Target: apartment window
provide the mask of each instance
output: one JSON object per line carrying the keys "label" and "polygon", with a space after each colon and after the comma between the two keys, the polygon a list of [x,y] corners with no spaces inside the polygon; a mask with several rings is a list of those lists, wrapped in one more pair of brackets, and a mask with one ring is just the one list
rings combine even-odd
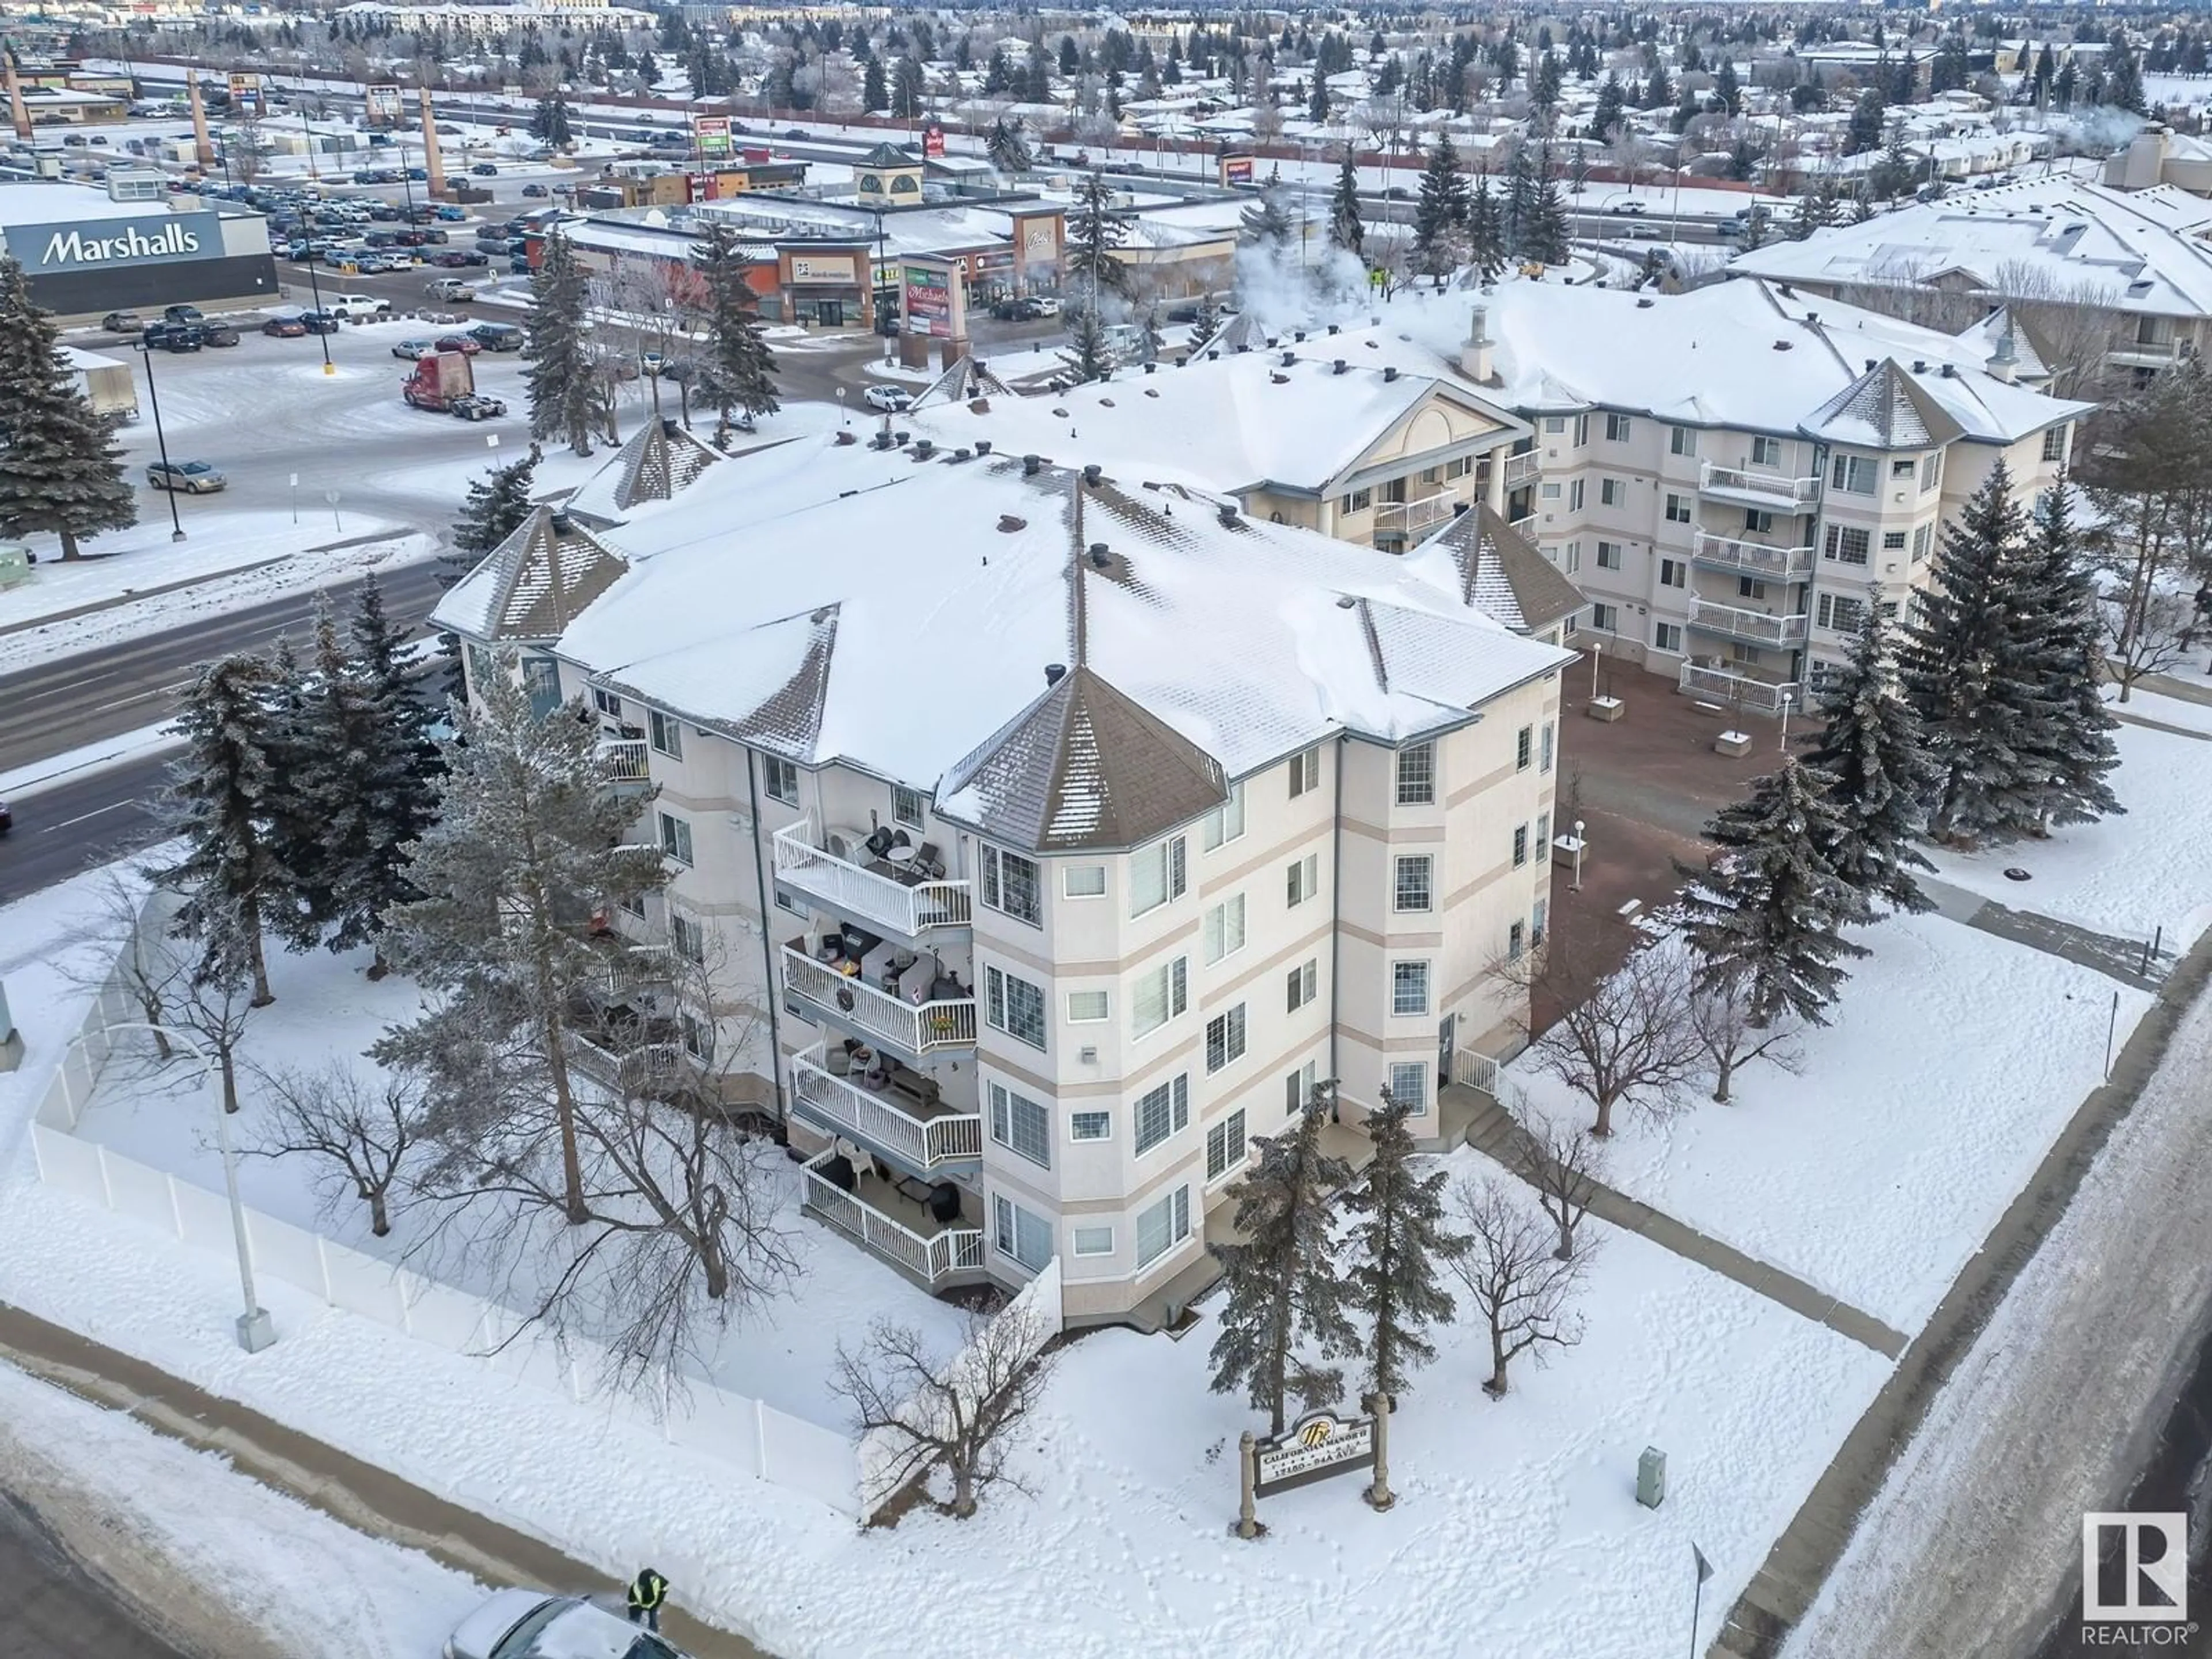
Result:
{"label": "apartment window", "polygon": [[1917,469],[1917,462],[1911,457],[1900,459],[1893,459],[1890,465],[1890,476],[1893,480],[1914,478]]}
{"label": "apartment window", "polygon": [[1541,726],[1540,745],[1540,772],[1550,772],[1553,763],[1555,738],[1553,723],[1547,721]]}
{"label": "apartment window", "polygon": [[1136,1248],[1137,1265],[1140,1271],[1190,1235],[1188,1188],[1179,1187],[1139,1213],[1136,1218]]}
{"label": "apartment window", "polygon": [[1202,921],[1204,961],[1210,965],[1243,949],[1246,937],[1245,897],[1240,892],[1208,908]]}
{"label": "apartment window", "polygon": [[1584,507],[1586,497],[1586,480],[1577,478],[1571,481],[1569,484],[1567,503],[1570,511],[1578,513]]}
{"label": "apartment window", "polygon": [[1298,1069],[1285,1075],[1285,1116],[1297,1116],[1312,1096],[1316,1079],[1316,1063],[1310,1060]]}
{"label": "apartment window", "polygon": [[1086,1024],[1103,1022],[1110,1018],[1110,994],[1105,989],[1071,991],[1066,997],[1068,1018],[1071,1024]]}
{"label": "apartment window", "polygon": [[780,886],[775,889],[775,902],[777,908],[797,916],[806,917],[811,914],[808,905],[797,898],[787,890]]}
{"label": "apartment window", "polygon": [[1133,1104],[1133,1114],[1136,1127],[1136,1152],[1140,1155],[1188,1127],[1189,1109],[1188,1073],[1181,1073],[1140,1096]]}
{"label": "apartment window", "polygon": [[892,790],[892,813],[895,823],[917,829],[923,827],[925,813],[925,799],[921,792],[902,786],[894,785]]}
{"label": "apartment window", "polygon": [[1512,864],[1514,867],[1521,867],[1526,865],[1528,857],[1529,838],[1529,826],[1524,823],[1515,828],[1512,838]]}
{"label": "apartment window", "polygon": [[1818,597],[1816,617],[1819,626],[1846,632],[1856,632],[1863,625],[1866,602],[1861,599],[1823,593]]}
{"label": "apartment window", "polygon": [[1780,440],[1772,436],[1753,435],[1751,445],[1750,463],[1753,467],[1778,468],[1782,465],[1782,445]]}
{"label": "apartment window", "polygon": [[1767,584],[1762,580],[1747,576],[1739,576],[1738,580],[1738,596],[1744,599],[1762,601],[1767,597]]}
{"label": "apartment window", "polygon": [[1245,1163],[1248,1149],[1245,1129],[1245,1111],[1240,1108],[1208,1129],[1206,1139],[1206,1179],[1209,1183],[1218,1180]]}
{"label": "apartment window", "polygon": [[1532,946],[1540,947],[1545,940],[1548,911],[1548,901],[1539,897],[1532,907],[1529,937]]}
{"label": "apartment window", "polygon": [[1698,452],[1697,433],[1694,428],[1677,425],[1670,428],[1670,454],[1679,457],[1694,457]]}
{"label": "apartment window", "polygon": [[1472,470],[1473,463],[1471,458],[1459,457],[1447,462],[1444,471],[1444,477],[1448,480],[1456,480],[1464,477]]}
{"label": "apartment window", "polygon": [[988,1085],[992,1139],[1042,1167],[1050,1168],[1049,1116],[1044,1107],[994,1081]]}
{"label": "apartment window", "polygon": [[1540,484],[1539,493],[1540,498],[1546,501],[1557,501],[1562,498],[1562,487],[1558,482],[1546,482]]}
{"label": "apartment window", "polygon": [[672,908],[669,914],[670,940],[672,950],[684,960],[696,965],[703,965],[706,957],[704,928],[700,921]]}
{"label": "apartment window", "polygon": [[1581,544],[1578,538],[1566,543],[1564,550],[1565,556],[1565,568],[1569,574],[1578,573],[1580,566]]}
{"label": "apartment window", "polygon": [[1911,562],[1917,562],[1926,558],[1931,550],[1934,525],[1930,523],[1917,526],[1912,533]]}
{"label": "apartment window", "polygon": [[1869,534],[1865,528],[1832,525],[1827,526],[1824,556],[1827,560],[1863,566],[1869,562]]}
{"label": "apartment window", "polygon": [[593,705],[599,713],[617,720],[621,720],[623,707],[621,696],[608,689],[596,686],[592,688],[591,695]]}
{"label": "apartment window", "polygon": [[710,1057],[712,1048],[710,1034],[706,1024],[690,1012],[678,1011],[678,1020],[680,1043],[686,1054],[696,1059],[704,1060]]}
{"label": "apartment window", "polygon": [[1876,493],[1879,484],[1878,464],[1873,458],[1839,454],[1832,458],[1831,481],[1832,488],[1851,494],[1871,495]]}
{"label": "apartment window", "polygon": [[1039,865],[1025,856],[986,844],[981,851],[981,887],[984,905],[1034,927],[1042,926],[1042,887]]}
{"label": "apartment window", "polygon": [[762,756],[763,789],[769,798],[790,805],[797,805],[799,798],[799,769],[794,763],[778,757]]}
{"label": "apartment window", "polygon": [[1590,631],[1610,634],[1618,632],[1618,605],[1594,601],[1590,608]]}
{"label": "apartment window", "polygon": [[1239,782],[1231,786],[1229,799],[1221,805],[1207,815],[1202,823],[1201,836],[1202,849],[1209,852],[1241,838],[1245,831],[1244,785]]}
{"label": "apartment window", "polygon": [[1398,856],[1395,860],[1394,909],[1401,912],[1425,912],[1432,907],[1433,860],[1430,854]]}
{"label": "apartment window", "polygon": [[1417,1114],[1425,1113],[1427,1101],[1428,1067],[1425,1062],[1393,1062],[1389,1068],[1389,1089],[1393,1102],[1408,1108]]}
{"label": "apartment window", "polygon": [[1605,438],[1611,442],[1626,442],[1630,440],[1632,429],[1632,419],[1626,415],[1608,412],[1605,419]]}
{"label": "apartment window", "polygon": [[1246,1006],[1240,1003],[1208,1022],[1206,1033],[1206,1070],[1210,1073],[1218,1073],[1243,1056],[1246,1045]]}
{"label": "apartment window", "polygon": [[1113,1255],[1115,1234],[1112,1226],[1075,1226],[1071,1232],[1071,1247],[1073,1255],[1079,1257],[1104,1256]]}
{"label": "apartment window", "polygon": [[1601,539],[1595,543],[1595,559],[1598,568],[1617,571],[1621,570],[1623,562],[1622,548],[1620,544]]}
{"label": "apartment window", "polygon": [[1903,550],[1906,544],[1906,533],[1903,531],[1884,532],[1882,544],[1884,551]]}
{"label": "apartment window", "polygon": [[1401,805],[1433,803],[1435,797],[1435,751],[1433,744],[1420,744],[1399,750],[1396,754],[1395,772],[1396,803]]}
{"label": "apartment window", "polygon": [[1584,412],[1575,416],[1572,442],[1577,447],[1584,447],[1589,442],[1589,416]]}
{"label": "apartment window", "polygon": [[1065,867],[1063,877],[1064,896],[1071,899],[1096,898],[1105,895],[1107,884],[1105,866],[1095,864],[1073,864]]}
{"label": "apartment window", "polygon": [[1929,493],[1939,488],[1942,475],[1942,452],[1936,451],[1924,457],[1921,464],[1920,490],[1923,494]]}
{"label": "apartment window", "polygon": [[1422,470],[1419,479],[1423,484],[1434,485],[1441,481],[1441,468],[1437,466],[1431,466]]}
{"label": "apartment window", "polygon": [[1074,1141],[1100,1141],[1111,1139],[1111,1115],[1109,1111],[1099,1109],[1072,1111],[1069,1115],[1070,1139]]}
{"label": "apartment window", "polygon": [[1289,768],[1290,780],[1289,794],[1293,799],[1319,787],[1321,751],[1316,746],[1292,757]]}
{"label": "apartment window", "polygon": [[1047,1222],[1000,1194],[994,1194],[994,1248],[1031,1271],[1040,1270],[1049,1261],[1052,1253],[1052,1229]]}
{"label": "apartment window", "polygon": [[1686,585],[1687,564],[1682,560],[1673,558],[1661,558],[1658,580],[1662,587],[1685,588]]}
{"label": "apartment window", "polygon": [[1771,533],[1775,525],[1775,514],[1771,511],[1748,508],[1744,511],[1745,527],[1747,533]]}
{"label": "apartment window", "polygon": [[659,813],[659,840],[661,849],[666,856],[687,866],[695,862],[691,827],[689,823],[665,811]]}
{"label": "apartment window", "polygon": [[1399,961],[1392,965],[1392,1013],[1395,1016],[1407,1017],[1425,1015],[1430,1012],[1430,963],[1424,961]]}
{"label": "apartment window", "polygon": [[659,710],[649,710],[648,714],[648,726],[651,746],[655,750],[672,758],[681,758],[682,751],[680,721]]}
{"label": "apartment window", "polygon": [[1670,522],[1687,525],[1692,521],[1692,511],[1689,496],[1679,493],[1670,492],[1666,495],[1664,507],[1664,518]]}
{"label": "apartment window", "polygon": [[644,919],[647,914],[643,895],[625,893],[617,896],[616,901],[617,908],[625,914],[639,920]]}
{"label": "apartment window", "polygon": [[1131,855],[1130,916],[1140,916],[1184,894],[1187,884],[1185,838],[1175,836]]}
{"label": "apartment window", "polygon": [[1516,921],[1510,925],[1507,952],[1508,961],[1518,961],[1525,952],[1525,927],[1522,921]]}
{"label": "apartment window", "polygon": [[1563,435],[1566,430],[1566,418],[1562,416],[1543,417],[1542,430],[1548,435]]}
{"label": "apartment window", "polygon": [[1731,641],[1729,645],[1729,659],[1739,665],[1759,666],[1765,660],[1760,647],[1745,641]]}
{"label": "apartment window", "polygon": [[529,701],[534,718],[543,720],[562,706],[558,664],[550,657],[534,656],[524,659],[521,665],[521,684]]}
{"label": "apartment window", "polygon": [[1316,1000],[1318,994],[1318,959],[1310,959],[1303,964],[1289,970],[1286,975],[1286,1012],[1294,1012]]}
{"label": "apartment window", "polygon": [[1139,1039],[1186,1011],[1188,994],[1188,957],[1178,957],[1139,976],[1133,983],[1132,996],[1133,1035]]}
{"label": "apartment window", "polygon": [[1046,998],[1041,988],[994,966],[985,967],[987,1021],[992,1026],[1041,1051],[1047,1048]]}
{"label": "apartment window", "polygon": [[1286,901],[1288,907],[1294,908],[1316,896],[1318,890],[1318,854],[1310,854],[1293,862],[1286,868]]}
{"label": "apartment window", "polygon": [[1682,650],[1682,629],[1680,624],[1655,621],[1653,627],[1653,645],[1657,650],[1678,653]]}
{"label": "apartment window", "polygon": [[1534,838],[1534,847],[1540,856],[1547,849],[1551,838],[1550,824],[1551,821],[1550,813],[1547,812],[1540,813],[1535,822]]}
{"label": "apartment window", "polygon": [[2045,462],[2063,462],[2066,457],[2067,440],[2067,429],[2062,426],[2048,428],[2043,435],[2041,459]]}
{"label": "apartment window", "polygon": [[1608,507],[1626,506],[1628,487],[1626,480],[1607,477],[1600,479],[1600,495],[1601,505]]}
{"label": "apartment window", "polygon": [[1371,504],[1371,489],[1363,489],[1346,494],[1341,499],[1341,510],[1347,514],[1367,510]]}

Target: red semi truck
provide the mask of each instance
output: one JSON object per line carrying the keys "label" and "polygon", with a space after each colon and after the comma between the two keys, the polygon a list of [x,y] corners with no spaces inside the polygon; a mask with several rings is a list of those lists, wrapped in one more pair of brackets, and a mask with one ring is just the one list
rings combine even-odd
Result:
{"label": "red semi truck", "polygon": [[411,407],[453,415],[463,419],[478,421],[506,414],[507,406],[501,400],[475,392],[471,360],[461,352],[428,353],[419,358],[411,374],[401,383],[403,399]]}

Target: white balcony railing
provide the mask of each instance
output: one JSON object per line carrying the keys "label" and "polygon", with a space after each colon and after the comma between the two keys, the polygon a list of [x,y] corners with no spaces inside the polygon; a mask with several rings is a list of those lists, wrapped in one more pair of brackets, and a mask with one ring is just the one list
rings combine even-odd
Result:
{"label": "white balcony railing", "polygon": [[1678,685],[1682,691],[1699,696],[1723,699],[1759,713],[1779,714],[1786,698],[1793,708],[1802,707],[1802,690],[1796,684],[1770,682],[1722,670],[1685,663],[1680,670]]}
{"label": "white balcony railing", "polygon": [[1821,480],[1817,477],[1790,477],[1775,474],[1718,466],[1710,462],[1701,465],[1700,488],[1703,492],[1752,499],[1758,504],[1791,513],[1808,511],[1820,497]]}
{"label": "white balcony railing", "polygon": [[2108,358],[2117,364],[2138,367],[2164,367],[2185,359],[2190,356],[2189,343],[2182,339],[2137,340],[2124,342],[2108,349]]}
{"label": "white balcony railing", "polygon": [[649,761],[647,741],[642,738],[602,738],[599,745],[600,752],[606,757],[612,777],[618,783],[644,783],[649,781]]}
{"label": "white balcony railing", "polygon": [[1782,548],[1715,536],[1699,532],[1693,541],[1692,559],[1701,563],[1777,580],[1804,580],[1811,574],[1814,550],[1810,546]]}
{"label": "white balcony railing", "polygon": [[1692,598],[1688,620],[1692,628],[1756,643],[1779,646],[1803,643],[1807,636],[1809,618],[1804,614],[1779,615],[1716,604],[1700,598]]}
{"label": "white balcony railing", "polygon": [[982,1130],[980,1115],[950,1113],[921,1118],[902,1109],[894,1095],[872,1091],[827,1070],[823,1046],[818,1044],[793,1057],[794,1096],[807,1114],[898,1157],[912,1167],[927,1170],[947,1164],[975,1162],[981,1158]]}
{"label": "white balcony railing", "polygon": [[1541,457],[1537,451],[1530,451],[1510,455],[1504,460],[1504,487],[1509,491],[1537,481],[1540,474]]}
{"label": "white balcony railing", "polygon": [[1509,528],[1526,540],[1534,541],[1537,532],[1537,519],[1535,514],[1531,514],[1510,520]]}
{"label": "white balcony railing", "polygon": [[969,927],[973,917],[970,884],[963,880],[919,879],[910,882],[864,866],[816,844],[817,831],[811,815],[776,832],[773,838],[774,871],[778,881],[805,894],[844,915],[886,928],[910,939],[933,929]]}
{"label": "white balcony railing", "polygon": [[801,1168],[805,1179],[804,1208],[865,1246],[933,1285],[958,1273],[981,1271],[985,1262],[983,1236],[981,1230],[953,1227],[930,1236],[917,1232],[827,1179],[817,1168],[833,1154],[824,1153]]}
{"label": "white balcony railing", "polygon": [[1394,533],[1413,538],[1452,518],[1455,497],[1449,491],[1443,491],[1410,501],[1384,501],[1376,509],[1376,527],[1377,533]]}
{"label": "white balcony railing", "polygon": [[867,984],[862,976],[843,975],[834,966],[818,962],[804,951],[786,944],[781,951],[787,986],[796,994],[840,1017],[845,1023],[895,1045],[904,1053],[919,1056],[935,1051],[973,1048],[976,1039],[976,1006],[973,997],[912,1003]]}

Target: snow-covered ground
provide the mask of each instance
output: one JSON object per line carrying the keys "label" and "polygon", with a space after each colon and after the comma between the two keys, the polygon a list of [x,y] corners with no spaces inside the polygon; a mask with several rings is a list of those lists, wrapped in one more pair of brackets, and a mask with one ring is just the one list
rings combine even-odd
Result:
{"label": "snow-covered ground", "polygon": [[[2115,1046],[2124,1042],[2150,998],[2088,969],[1933,915],[1895,917],[1855,936],[1875,954],[1853,964],[1831,1025],[1808,1036],[1799,1076],[1759,1061],[1737,1073],[1727,1106],[1695,1090],[1680,1112],[1662,1121],[1637,1110],[1617,1121],[1607,1179],[1623,1191],[1909,1334],[1918,1329],[2087,1093],[2102,1080],[2115,992],[2120,999]],[[1542,1111],[1586,1118],[1590,1107],[1523,1056],[1505,1074]]]}
{"label": "snow-covered ground", "polygon": [[0,1465],[8,1468],[7,1484],[68,1547],[84,1550],[128,1595],[198,1649],[203,1641],[227,1653],[248,1653],[256,1631],[292,1659],[424,1659],[485,1592],[471,1579],[419,1553],[365,1535],[235,1471],[226,1460],[160,1437],[143,1425],[7,1367],[0,1365]]}
{"label": "snow-covered ground", "polygon": [[2212,736],[2212,704],[2164,695],[2139,686],[2132,690],[2126,703],[2118,701],[2118,687],[2107,686],[2106,702],[2113,713],[2123,719],[2131,716]]}

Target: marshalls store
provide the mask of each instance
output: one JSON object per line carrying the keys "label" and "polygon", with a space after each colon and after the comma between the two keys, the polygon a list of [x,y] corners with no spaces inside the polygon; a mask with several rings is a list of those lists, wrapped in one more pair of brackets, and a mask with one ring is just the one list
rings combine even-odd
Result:
{"label": "marshalls store", "polygon": [[167,195],[158,176],[117,173],[105,191],[63,183],[0,184],[0,240],[27,272],[33,302],[70,321],[94,319],[117,309],[157,313],[169,304],[191,304],[211,311],[267,305],[282,297],[264,219],[258,214],[204,205],[199,197]]}

